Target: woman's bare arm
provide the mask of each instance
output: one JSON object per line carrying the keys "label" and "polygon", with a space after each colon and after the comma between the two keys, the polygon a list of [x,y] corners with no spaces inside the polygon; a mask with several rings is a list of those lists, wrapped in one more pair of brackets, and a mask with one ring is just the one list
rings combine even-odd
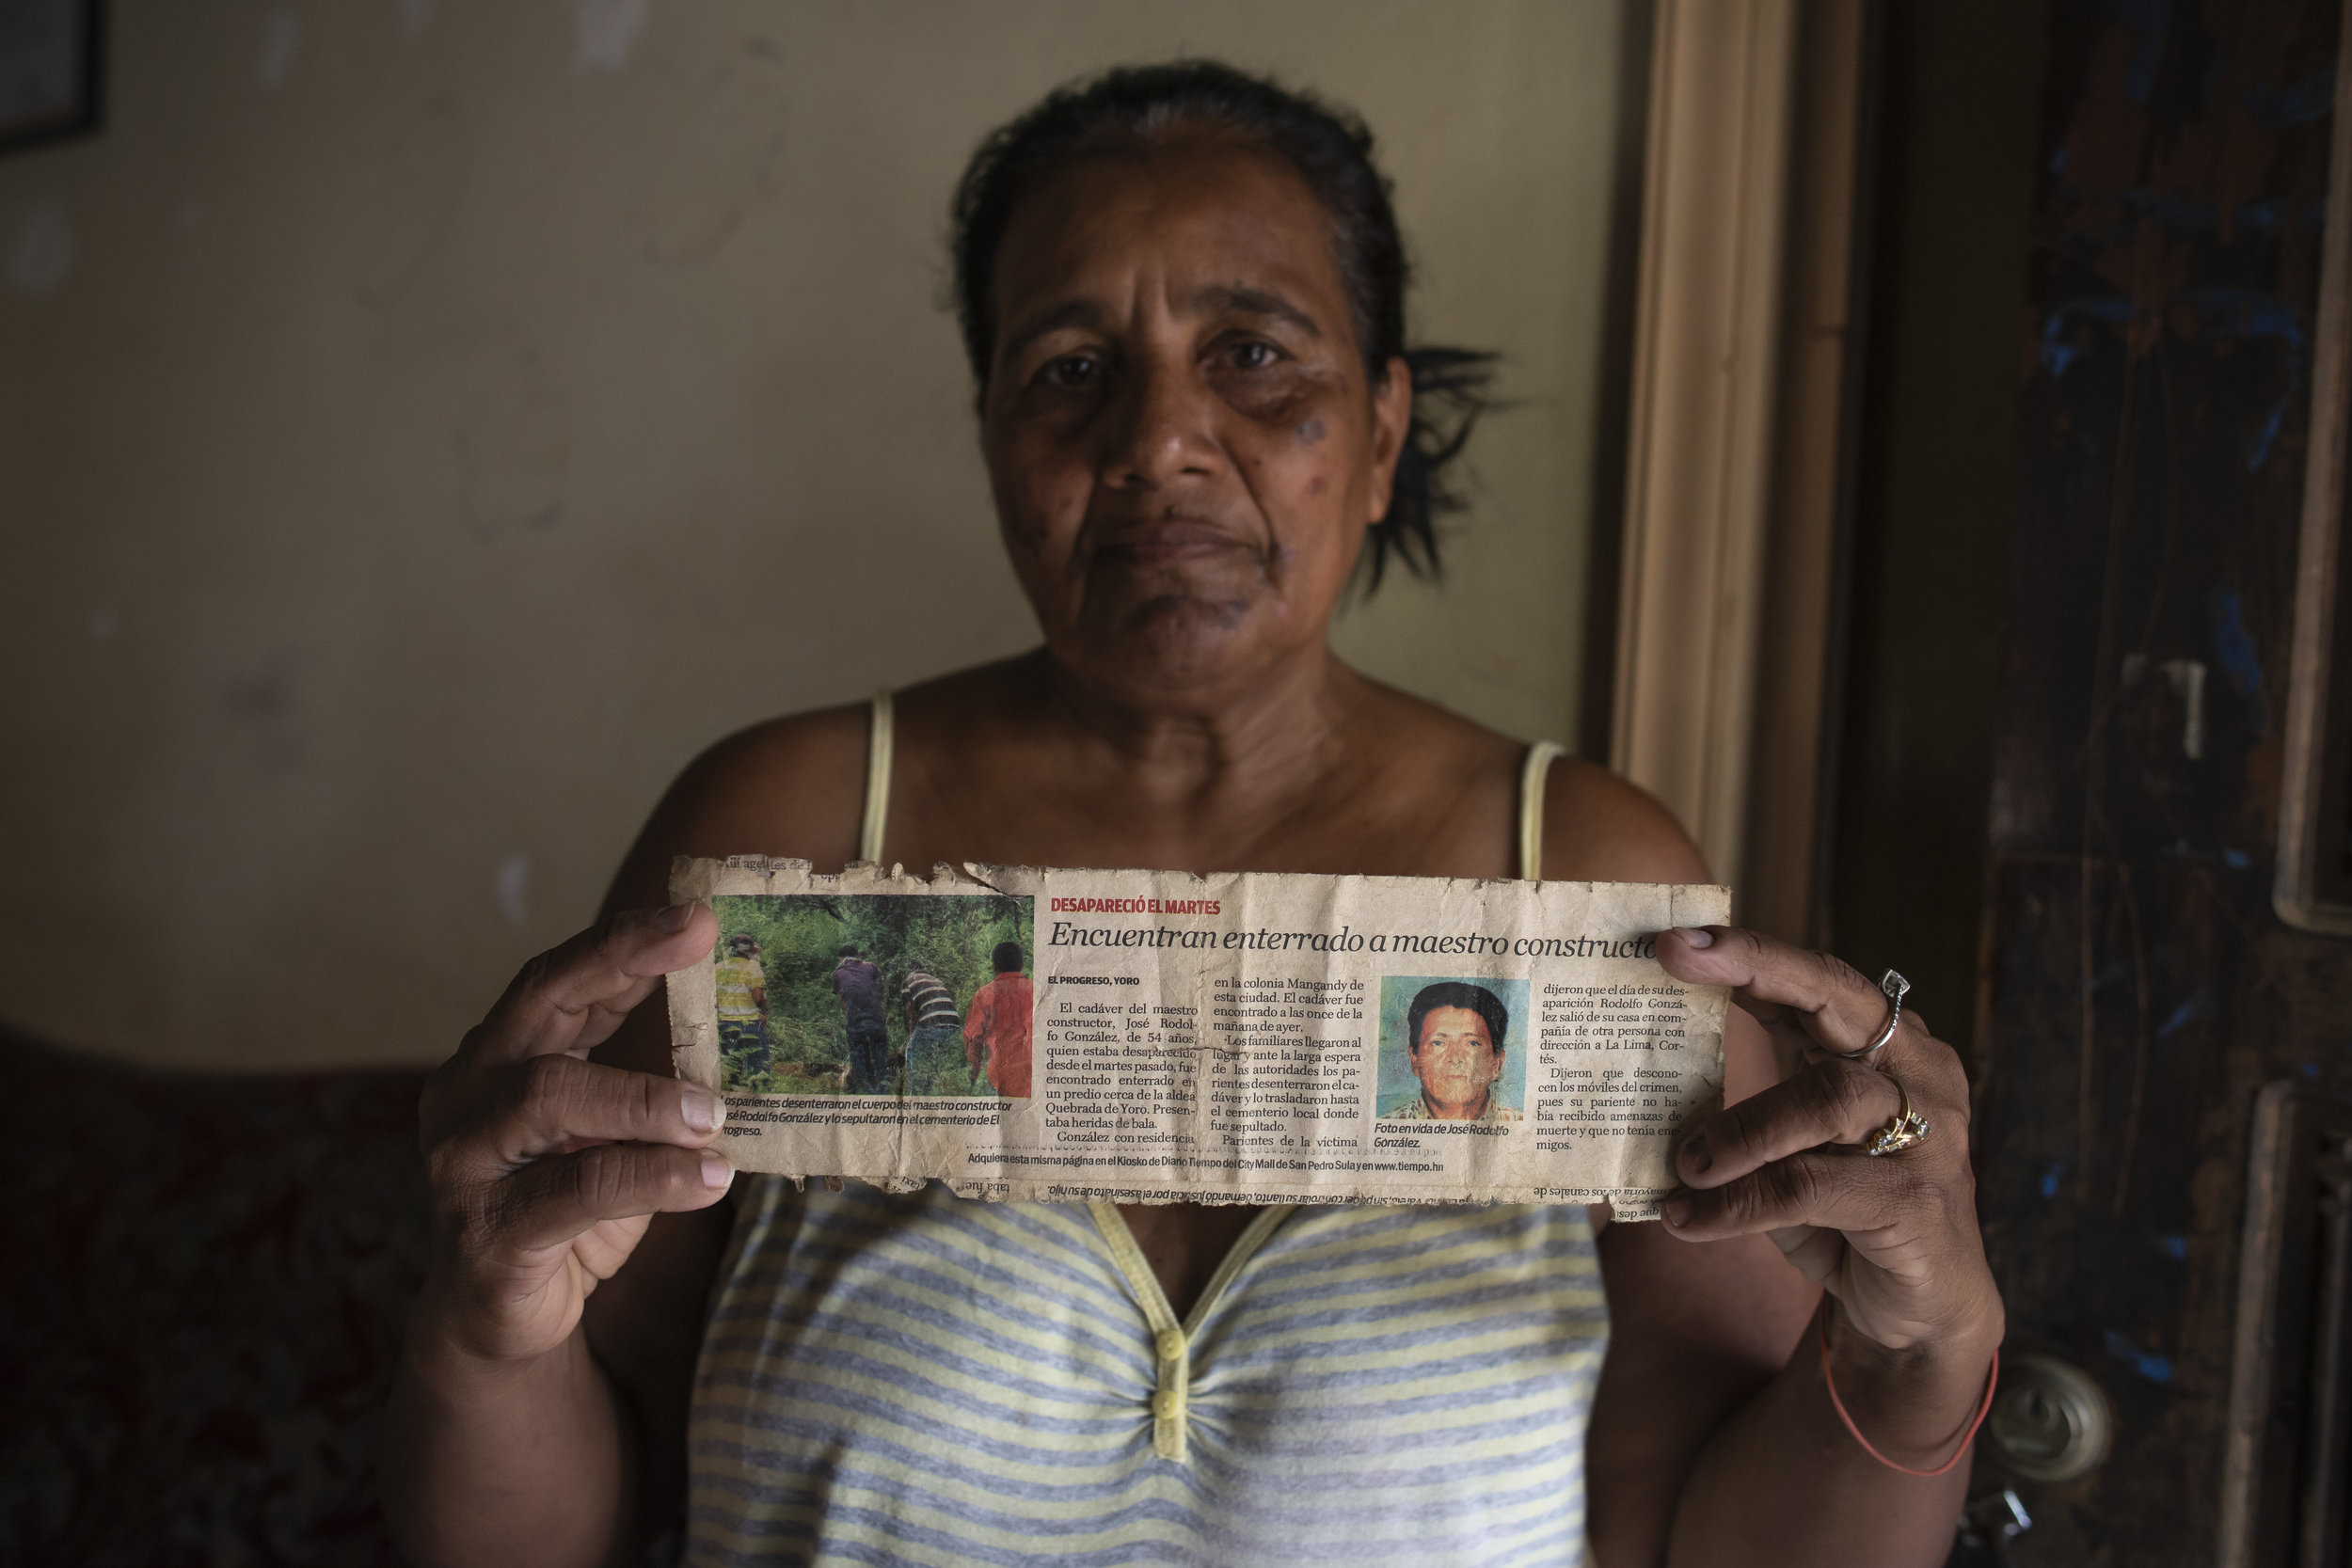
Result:
{"label": "woman's bare arm", "polygon": [[[1586,1456],[1588,1534],[1597,1562],[1605,1568],[1661,1562],[1685,1483],[1712,1435],[1788,1364],[1820,1295],[1764,1237],[1746,1237],[1701,1246],[1676,1239],[1660,1225],[1603,1223],[1596,1239],[1612,1318],[1610,1348],[1591,1416]],[[1548,789],[1545,871],[1549,878],[1586,880],[1706,882],[1711,879],[1703,861],[1667,812],[1641,791],[1587,764],[1556,767]],[[1764,1032],[1736,1012],[1726,1026],[1726,1100],[1741,1101],[1771,1085],[1778,1075]]]}
{"label": "woman's bare arm", "polygon": [[1677,1509],[1709,1440],[1788,1365],[1820,1296],[1763,1237],[1705,1246],[1679,1241],[1656,1223],[1609,1225],[1597,1241],[1611,1313],[1611,1344],[1591,1418],[1586,1458],[1589,1535],[1597,1563],[1607,1568],[1662,1562]]}
{"label": "woman's bare arm", "polygon": [[[861,706],[781,720],[723,741],[690,767],[664,796],[624,860],[606,896],[607,911],[664,904],[672,860],[677,856],[797,855],[837,865],[852,855],[865,767],[866,718]],[[636,1537],[646,1541],[682,1523],[688,1478],[686,1436],[692,1381],[711,1291],[726,1247],[735,1212],[732,1192],[728,1202],[703,1212],[657,1215],[630,1262],[592,1297],[583,1320],[586,1341],[619,1399],[635,1463],[627,1482],[635,1503]],[[596,1061],[665,1077],[673,1072],[666,1012],[657,1005],[641,1009],[596,1053]]]}
{"label": "woman's bare arm", "polygon": [[[1872,988],[1833,961],[1727,929],[1719,946],[1661,940],[1661,958],[1681,977],[1741,986],[1726,1031],[1727,1109],[1699,1125],[1710,1151],[1680,1146],[1677,1164],[1694,1203],[1683,1224],[1607,1225],[1597,1241],[1612,1313],[1612,1342],[1586,1442],[1590,1539],[1602,1568],[1809,1564],[1830,1560],[1939,1564],[1947,1552],[1966,1468],[1931,1480],[1902,1475],[1862,1450],[1830,1404],[1813,1328],[1816,1308],[1830,1312],[1838,1392],[1872,1443],[1910,1469],[1933,1469],[1955,1450],[1981,1393],[2001,1315],[1974,1228],[1964,1086],[1954,1054],[1908,1022],[1887,1065],[1930,1112],[1938,1143],[1890,1162],[1815,1151],[1822,1144],[1851,1145],[1895,1108],[1885,1075],[1821,1058],[1820,1044],[1864,1044],[1884,1008]],[[1624,784],[1578,768],[1554,783],[1548,813],[1547,875],[1592,879],[1706,880],[1700,859],[1663,810]],[[1795,1079],[1775,1084],[1772,1045],[1759,1018],[1770,1022],[1787,1058],[1812,1057]],[[1842,1299],[1820,1307],[1822,1281]]]}
{"label": "woman's bare arm", "polygon": [[[1700,1244],[1767,1236],[1832,1298],[1821,1307],[1832,1374],[1854,1427],[1884,1459],[1872,1455],[1831,1402],[1820,1345],[1809,1335],[1779,1373],[1708,1440],[1676,1513],[1671,1564],[1792,1564],[1857,1560],[1930,1568],[1947,1559],[1968,1473],[1961,1461],[2004,1328],[2002,1309],[1977,1227],[1968,1135],[1969,1090],[1957,1054],[1908,1011],[1873,1065],[1841,1057],[1871,1043],[1888,1012],[1877,988],[1843,964],[1731,927],[1662,935],[1660,962],[1685,981],[1728,985],[1738,1006],[1804,1051],[1805,1064],[1794,1076],[1744,1104],[1704,1118],[1677,1151],[1684,1193],[1661,1206],[1671,1230]],[[1857,1148],[1908,1103],[1933,1130],[1915,1147],[1877,1159]]]}
{"label": "woman's bare arm", "polygon": [[661,802],[615,878],[603,925],[532,964],[428,1089],[421,1119],[437,1193],[438,1242],[388,1410],[380,1467],[388,1521],[416,1562],[596,1565],[634,1560],[644,1542],[683,1514],[686,1413],[707,1302],[728,1232],[730,1209],[700,1176],[698,1149],[723,1156],[723,1137],[685,1125],[680,1109],[697,1094],[672,1073],[659,976],[708,952],[715,927],[707,911],[687,908],[679,931],[659,929],[674,854],[791,853],[845,860],[858,812],[865,738],[862,712],[847,709],[765,726],[716,747],[688,769]]}
{"label": "woman's bare arm", "polygon": [[595,1065],[584,1058],[626,1013],[656,991],[662,974],[692,962],[715,938],[710,911],[691,905],[617,916],[530,963],[454,1056],[430,1078],[421,1104],[421,1135],[435,1203],[433,1256],[403,1351],[380,1446],[380,1481],[389,1526],[410,1559],[421,1564],[602,1564],[628,1529],[624,1438],[612,1395],[577,1329],[586,1299],[628,1256],[653,1212],[705,1208],[721,1198],[733,1173],[708,1148],[720,1125],[718,1098],[676,1081]]}

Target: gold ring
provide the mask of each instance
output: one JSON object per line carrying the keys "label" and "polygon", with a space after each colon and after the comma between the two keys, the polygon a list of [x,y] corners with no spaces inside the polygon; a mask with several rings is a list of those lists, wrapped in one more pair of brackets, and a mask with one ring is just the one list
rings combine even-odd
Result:
{"label": "gold ring", "polygon": [[1866,1147],[1867,1153],[1874,1157],[1883,1157],[1910,1148],[1924,1141],[1931,1131],[1930,1122],[1914,1108],[1907,1088],[1888,1075],[1901,1096],[1899,1112],[1870,1138]]}

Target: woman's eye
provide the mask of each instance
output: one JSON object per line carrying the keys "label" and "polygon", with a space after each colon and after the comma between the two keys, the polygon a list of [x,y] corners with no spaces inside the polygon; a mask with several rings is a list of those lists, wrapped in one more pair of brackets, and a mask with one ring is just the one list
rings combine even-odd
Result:
{"label": "woman's eye", "polygon": [[1248,370],[1267,368],[1275,362],[1278,353],[1271,345],[1262,341],[1245,341],[1234,345],[1230,352],[1232,363],[1238,368]]}
{"label": "woman's eye", "polygon": [[1097,374],[1099,367],[1090,356],[1073,355],[1051,360],[1043,368],[1040,378],[1048,385],[1064,388],[1077,388],[1088,385]]}

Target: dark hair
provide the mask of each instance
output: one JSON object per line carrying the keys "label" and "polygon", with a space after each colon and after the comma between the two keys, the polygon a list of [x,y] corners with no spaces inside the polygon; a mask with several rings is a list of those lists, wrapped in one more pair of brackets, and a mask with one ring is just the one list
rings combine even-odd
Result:
{"label": "dark hair", "polygon": [[1026,195],[1072,163],[1097,153],[1145,148],[1188,129],[1216,131],[1253,142],[1285,159],[1330,213],[1338,261],[1350,296],[1356,339],[1375,383],[1394,356],[1406,359],[1414,389],[1412,417],[1397,467],[1388,513],[1370,530],[1364,562],[1367,593],[1378,587],[1392,555],[1416,576],[1433,579],[1441,575],[1436,517],[1464,503],[1441,471],[1459,452],[1486,404],[1494,355],[1458,348],[1406,346],[1404,304],[1409,272],[1386,179],[1372,161],[1374,136],[1359,115],[1209,59],[1120,69],[1060,88],[982,141],[959,182],[951,209],[955,297],[966,351],[977,384],[987,388],[993,350],[993,292],[998,253],[1010,219]]}
{"label": "dark hair", "polygon": [[1005,941],[996,944],[993,953],[993,969],[997,974],[1019,973],[1023,967],[1024,956],[1020,943],[1013,941]]}
{"label": "dark hair", "polygon": [[845,944],[839,948],[837,958],[848,958],[860,957],[859,949],[853,944]]}
{"label": "dark hair", "polygon": [[731,948],[749,948],[756,950],[757,946],[755,939],[748,933],[738,933],[732,937],[730,944]]}
{"label": "dark hair", "polygon": [[1422,1029],[1429,1013],[1441,1008],[1464,1008],[1477,1013],[1486,1024],[1490,1042],[1498,1053],[1505,1051],[1509,1013],[1500,999],[1485,987],[1457,981],[1443,981],[1425,986],[1414,998],[1407,1011],[1407,1053],[1417,1055],[1421,1042]]}

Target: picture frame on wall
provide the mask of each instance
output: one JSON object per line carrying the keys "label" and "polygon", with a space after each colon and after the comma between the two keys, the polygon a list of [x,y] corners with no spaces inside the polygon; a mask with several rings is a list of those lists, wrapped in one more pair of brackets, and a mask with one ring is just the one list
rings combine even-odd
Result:
{"label": "picture frame on wall", "polygon": [[101,119],[103,74],[103,0],[0,0],[0,154],[94,133]]}

